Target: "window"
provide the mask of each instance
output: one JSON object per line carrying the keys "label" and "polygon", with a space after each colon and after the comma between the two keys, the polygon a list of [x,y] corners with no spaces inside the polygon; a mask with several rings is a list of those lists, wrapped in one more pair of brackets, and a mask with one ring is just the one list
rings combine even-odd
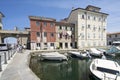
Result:
{"label": "window", "polygon": [[68,48],[68,43],[65,43],[65,48]]}
{"label": "window", "polygon": [[96,20],[96,17],[92,18],[95,20]]}
{"label": "window", "polygon": [[38,21],[36,21],[36,26],[40,26],[40,22]]}
{"label": "window", "polygon": [[66,25],[65,30],[67,30],[67,26]]}
{"label": "window", "polygon": [[90,29],[90,25],[88,25],[89,30]]}
{"label": "window", "polygon": [[41,44],[39,43],[37,43],[37,47],[40,47]]}
{"label": "window", "polygon": [[115,37],[117,37],[117,34],[115,34]]}
{"label": "window", "polygon": [[39,37],[40,36],[40,32],[36,32],[37,37]]}
{"label": "window", "polygon": [[59,47],[62,48],[63,47],[63,43],[59,43]]}
{"label": "window", "polygon": [[84,28],[84,24],[82,24],[82,31]]}
{"label": "window", "polygon": [[59,29],[62,30],[62,26],[59,26]]}
{"label": "window", "polygon": [[84,34],[82,34],[82,39],[84,39]]}
{"label": "window", "polygon": [[106,21],[105,17],[103,20],[104,21]]}
{"label": "window", "polygon": [[100,25],[98,30],[100,31]]}
{"label": "window", "polygon": [[98,21],[101,21],[101,19],[100,17]]}
{"label": "window", "polygon": [[70,43],[71,48],[73,45],[73,43]]}
{"label": "window", "polygon": [[50,46],[54,46],[54,43],[51,43]]}
{"label": "window", "polygon": [[44,37],[47,37],[47,32],[44,32]]}
{"label": "window", "polygon": [[81,39],[84,39],[84,35],[85,34],[81,33],[80,34]]}
{"label": "window", "polygon": [[44,47],[47,47],[47,43],[44,43]]}
{"label": "window", "polygon": [[88,16],[88,20],[90,20],[90,16]]}
{"label": "window", "polygon": [[53,27],[54,25],[54,23],[50,23],[50,26]]}
{"label": "window", "polygon": [[103,28],[103,31],[106,31],[106,28]]}
{"label": "window", "polygon": [[54,37],[54,35],[55,34],[51,33],[51,37]]}
{"label": "window", "polygon": [[109,35],[109,38],[111,38],[111,35]]}
{"label": "window", "polygon": [[96,29],[95,25],[93,28],[94,32]]}
{"label": "window", "polygon": [[47,25],[47,23],[45,21],[44,24],[45,28]]}
{"label": "window", "polygon": [[82,15],[82,19],[85,19],[84,15]]}
{"label": "window", "polygon": [[61,39],[62,37],[62,33],[59,33],[60,37]]}
{"label": "window", "polygon": [[72,30],[70,31],[73,31],[73,27],[69,28]]}

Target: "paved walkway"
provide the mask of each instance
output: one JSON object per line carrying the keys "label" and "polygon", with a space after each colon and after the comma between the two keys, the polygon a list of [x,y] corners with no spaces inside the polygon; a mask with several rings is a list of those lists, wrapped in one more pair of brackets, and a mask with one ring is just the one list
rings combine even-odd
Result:
{"label": "paved walkway", "polygon": [[23,53],[16,53],[14,57],[10,63],[9,63],[7,67],[3,72],[1,76],[0,80],[40,80],[30,69],[28,63],[29,65],[29,57],[30,51],[27,50]]}

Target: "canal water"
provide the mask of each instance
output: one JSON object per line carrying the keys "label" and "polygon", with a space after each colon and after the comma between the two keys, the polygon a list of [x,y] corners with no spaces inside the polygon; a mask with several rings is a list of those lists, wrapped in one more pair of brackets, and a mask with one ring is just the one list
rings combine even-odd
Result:
{"label": "canal water", "polygon": [[[30,67],[35,74],[42,80],[94,80],[90,74],[89,67],[92,60],[92,59],[83,60],[76,58],[72,58],[67,61],[60,62],[58,61],[39,61],[35,55],[33,58],[32,56],[30,63]],[[120,60],[119,56],[118,58],[114,58],[110,57],[108,58],[106,59],[108,59],[116,61],[120,64]]]}

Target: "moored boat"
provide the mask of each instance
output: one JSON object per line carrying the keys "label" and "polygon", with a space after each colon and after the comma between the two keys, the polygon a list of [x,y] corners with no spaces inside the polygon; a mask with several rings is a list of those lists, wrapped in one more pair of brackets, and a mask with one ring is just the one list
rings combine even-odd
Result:
{"label": "moored boat", "polygon": [[98,57],[102,57],[103,55],[103,53],[95,48],[90,48],[89,51],[90,55],[93,56]]}
{"label": "moored boat", "polygon": [[94,59],[90,65],[90,71],[93,77],[97,79],[98,80],[120,80],[120,74],[119,76],[120,72],[120,67],[118,63],[114,61],[101,59]]}
{"label": "moored boat", "polygon": [[105,54],[107,55],[114,56],[120,56],[120,47],[118,46],[112,46],[111,48],[107,50]]}
{"label": "moored boat", "polygon": [[71,51],[67,53],[69,54],[73,57],[75,57],[83,59],[90,58],[91,57],[88,52],[79,52]]}
{"label": "moored boat", "polygon": [[60,61],[64,60],[68,60],[66,56],[57,52],[52,52],[48,53],[41,53],[40,56],[41,60],[59,60]]}

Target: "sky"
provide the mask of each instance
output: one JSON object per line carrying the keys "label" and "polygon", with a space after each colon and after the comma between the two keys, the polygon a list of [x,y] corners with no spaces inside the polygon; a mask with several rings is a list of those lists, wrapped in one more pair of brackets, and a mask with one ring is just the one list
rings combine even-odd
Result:
{"label": "sky", "polygon": [[72,9],[72,7],[76,8],[80,7],[81,8],[86,8],[87,5],[91,5],[96,6],[101,8],[101,12],[103,12],[109,14],[109,15],[107,19],[108,23],[107,24],[107,32],[120,32],[119,27],[120,29],[120,10],[119,8],[120,4],[120,0],[0,0],[0,12],[1,12],[6,16],[3,19],[3,25],[4,25],[3,29],[8,30],[13,30],[16,25],[20,30],[23,30],[25,26],[26,27],[30,27],[30,22],[28,16],[42,16],[47,17],[54,18],[58,21],[64,18],[68,17]]}

